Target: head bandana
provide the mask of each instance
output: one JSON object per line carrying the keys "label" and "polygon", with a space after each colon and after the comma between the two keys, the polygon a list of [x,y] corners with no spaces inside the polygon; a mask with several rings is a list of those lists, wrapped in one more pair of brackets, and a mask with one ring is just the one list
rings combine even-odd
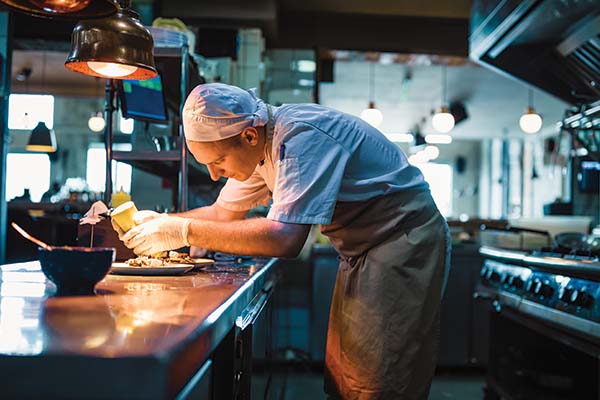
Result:
{"label": "head bandana", "polygon": [[256,96],[253,88],[247,91],[237,87],[220,83],[212,83],[196,86],[186,100],[183,111],[183,122],[185,138],[190,141],[207,142],[222,140],[239,134],[246,128],[266,125],[268,121],[267,105]]}

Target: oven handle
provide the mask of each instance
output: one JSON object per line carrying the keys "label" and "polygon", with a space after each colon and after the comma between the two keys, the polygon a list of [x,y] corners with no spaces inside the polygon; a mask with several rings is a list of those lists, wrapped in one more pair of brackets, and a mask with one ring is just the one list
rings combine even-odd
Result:
{"label": "oven handle", "polygon": [[500,313],[503,309],[503,305],[496,295],[491,293],[477,291],[473,293],[473,299],[475,300],[490,301],[493,308],[496,312]]}

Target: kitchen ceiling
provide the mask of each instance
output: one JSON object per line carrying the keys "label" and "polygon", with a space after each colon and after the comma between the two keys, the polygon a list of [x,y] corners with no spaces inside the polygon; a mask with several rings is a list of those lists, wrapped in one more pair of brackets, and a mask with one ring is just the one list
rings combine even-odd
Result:
{"label": "kitchen ceiling", "polygon": [[[428,54],[445,54],[459,58],[467,54],[469,0],[448,1],[436,0],[411,1],[305,0],[301,2],[290,0],[263,0],[255,1],[229,0],[193,2],[179,0],[153,3],[158,15],[177,16],[190,25],[215,27],[263,25],[268,47],[293,46],[300,48],[365,51],[393,51],[397,55],[395,63],[377,66],[375,98],[377,106],[383,110],[385,117],[383,129],[388,132],[406,132],[421,124],[423,133],[430,133],[430,112],[440,105],[441,86],[439,66],[407,65],[406,53]],[[512,135],[519,135],[518,118],[527,105],[527,90],[522,84],[470,63],[464,58],[464,64],[448,68],[448,101],[462,100],[470,116],[452,132],[456,137],[476,138],[502,135],[505,130]],[[68,24],[61,22],[53,29],[48,28],[53,22],[44,21],[34,25],[39,32],[23,32],[21,24],[17,24],[17,49],[13,55],[13,92],[33,92],[41,87],[42,55],[46,54],[46,91],[65,96],[103,96],[103,84],[93,78],[70,72],[63,67],[68,49]],[[366,105],[368,67],[365,62],[348,60],[335,62],[335,83],[321,85],[320,100],[324,104],[358,115]],[[535,106],[544,118],[544,130],[553,131],[552,121],[560,119],[567,104],[536,90]],[[28,65],[33,71],[27,85],[14,79],[20,70]],[[38,47],[47,48],[51,40],[54,51],[40,51]],[[374,27],[378,28],[367,34],[365,27]],[[411,80],[404,79],[409,68]],[[312,19],[310,27],[301,25]],[[50,32],[49,40],[41,31]],[[147,1],[134,3],[148,5]],[[333,21],[327,28],[327,20]],[[319,32],[308,35],[307,31]]]}
{"label": "kitchen ceiling", "polygon": [[[466,139],[477,139],[506,136],[520,138],[528,137],[519,128],[519,118],[526,108],[528,99],[528,88],[519,82],[472,63],[465,59],[463,65],[447,66],[447,95],[449,103],[456,101],[461,102],[465,107],[468,118],[457,124],[450,134],[455,138]],[[436,133],[431,126],[431,112],[442,104],[441,65],[429,65],[425,62],[420,64],[385,64],[377,63],[374,72],[374,100],[377,107],[383,112],[384,120],[380,129],[386,133],[405,133],[414,131],[417,125],[423,134]],[[322,83],[320,90],[320,103],[358,116],[367,105],[369,93],[369,64],[363,61],[336,61],[334,67],[334,83]],[[542,134],[556,133],[555,123],[561,119],[568,104],[550,95],[535,89],[534,94],[534,106],[543,119]]]}

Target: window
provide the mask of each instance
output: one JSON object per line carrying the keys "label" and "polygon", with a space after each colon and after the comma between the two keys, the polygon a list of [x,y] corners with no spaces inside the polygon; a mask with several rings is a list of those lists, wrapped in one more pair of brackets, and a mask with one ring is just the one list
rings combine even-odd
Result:
{"label": "window", "polygon": [[[48,191],[50,184],[50,172],[51,164],[47,154],[13,153],[9,153],[7,157],[6,196],[7,201],[24,194],[25,189],[29,189],[32,201],[39,202],[44,192]],[[35,173],[30,172],[35,170]]]}
{"label": "window", "polygon": [[432,196],[441,214],[445,216],[450,216],[452,213],[452,200],[453,186],[452,179],[453,171],[451,166],[447,164],[433,163],[420,163],[415,165],[420,169],[429,185]]}
{"label": "window", "polygon": [[[88,149],[87,156],[86,179],[90,190],[97,192],[104,192],[106,179],[106,151],[102,144],[93,145]],[[117,190],[122,189],[129,193],[131,190],[131,185],[132,167],[127,164],[113,160],[111,165],[112,169],[111,173],[113,182],[113,187]],[[113,150],[120,151],[131,151],[131,144],[125,143],[113,144]]]}
{"label": "window", "polygon": [[49,129],[53,129],[54,103],[54,96],[50,95],[9,94],[9,118],[8,123],[9,129],[15,129],[30,130],[37,126],[38,122],[43,121]]}

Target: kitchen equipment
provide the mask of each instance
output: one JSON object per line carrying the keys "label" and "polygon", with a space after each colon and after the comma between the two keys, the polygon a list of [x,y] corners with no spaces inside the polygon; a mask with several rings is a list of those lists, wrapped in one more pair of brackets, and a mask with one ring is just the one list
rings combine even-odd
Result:
{"label": "kitchen equipment", "polygon": [[49,251],[53,250],[52,246],[51,246],[36,238],[31,235],[24,230],[14,222],[11,222],[11,226],[19,233],[25,238],[36,244],[42,248],[48,251]]}
{"label": "kitchen equipment", "polygon": [[597,384],[597,377],[600,372],[600,321],[600,257],[596,254],[583,254],[579,251],[557,247],[528,252],[481,247],[480,252],[485,258],[474,298],[489,300],[490,334],[489,358],[486,381],[488,398],[531,399],[600,399],[600,388]]}
{"label": "kitchen equipment", "polygon": [[582,216],[546,216],[542,217],[529,217],[509,218],[509,223],[512,227],[544,231],[548,232],[553,239],[557,235],[564,232],[578,232],[586,234],[590,231],[592,221],[592,217]]}
{"label": "kitchen equipment", "polygon": [[96,248],[83,247],[65,247],[53,247],[49,250],[44,248],[39,248],[38,251],[41,268],[47,278],[55,284],[57,288],[56,295],[93,295],[95,285],[106,276],[115,258],[115,248],[95,247]]}

